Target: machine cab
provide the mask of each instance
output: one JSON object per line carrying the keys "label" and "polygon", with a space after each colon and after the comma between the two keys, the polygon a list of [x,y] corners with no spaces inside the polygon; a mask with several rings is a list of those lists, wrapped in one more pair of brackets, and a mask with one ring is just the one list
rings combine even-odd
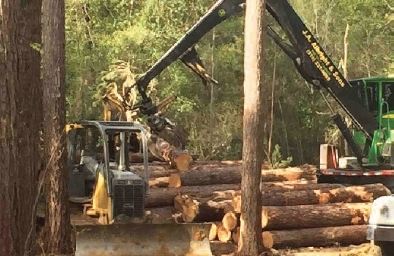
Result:
{"label": "machine cab", "polygon": [[[97,215],[104,216],[106,222],[110,222],[117,216],[122,214],[131,217],[142,217],[144,214],[144,201],[148,186],[148,165],[146,132],[141,125],[128,122],[111,122],[83,121],[78,123],[67,126],[67,141],[69,180],[69,194],[71,202],[88,204],[90,208],[88,215]],[[137,150],[142,149],[144,165],[143,170],[130,169],[129,154],[133,148]]]}
{"label": "machine cab", "polygon": [[361,132],[353,131],[355,142],[361,146],[368,155],[368,163],[372,165],[382,164],[393,165],[394,161],[391,151],[394,138],[394,77],[372,77],[349,81],[355,90],[357,90],[357,95],[366,111],[372,112],[375,117],[379,128],[374,133],[372,142],[366,145],[366,138]]}
{"label": "machine cab", "polygon": [[391,119],[394,121],[394,77],[373,77],[371,78],[366,78],[355,80],[350,81],[351,85],[357,90],[357,94],[362,103],[368,111],[374,114],[381,130],[382,126],[388,128],[391,123],[387,121]]}

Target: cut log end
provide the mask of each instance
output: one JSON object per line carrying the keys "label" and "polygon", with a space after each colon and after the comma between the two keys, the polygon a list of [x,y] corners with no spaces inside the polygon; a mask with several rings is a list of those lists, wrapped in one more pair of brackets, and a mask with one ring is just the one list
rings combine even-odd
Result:
{"label": "cut log end", "polygon": [[168,180],[168,186],[172,188],[177,188],[181,187],[182,183],[181,185],[181,178],[179,174],[177,173],[173,173],[175,174],[171,174]]}
{"label": "cut log end", "polygon": [[193,161],[193,159],[189,153],[185,152],[180,152],[182,153],[176,153],[171,162],[171,163],[177,170],[182,171],[186,171],[190,169],[190,166]]}
{"label": "cut log end", "polygon": [[216,240],[217,236],[218,227],[219,223],[212,223],[211,226],[209,233],[209,240],[211,241]]}
{"label": "cut log end", "polygon": [[274,240],[273,236],[271,232],[263,232],[262,235],[262,243],[264,248],[269,248],[267,249],[273,248],[274,244]]}
{"label": "cut log end", "polygon": [[222,222],[224,228],[230,231],[234,230],[237,226],[238,222],[238,215],[231,211],[229,212],[227,212],[224,216]]}
{"label": "cut log end", "polygon": [[223,225],[219,225],[217,230],[217,234],[219,241],[223,242],[227,242],[231,240],[231,231],[230,231],[223,227]]}

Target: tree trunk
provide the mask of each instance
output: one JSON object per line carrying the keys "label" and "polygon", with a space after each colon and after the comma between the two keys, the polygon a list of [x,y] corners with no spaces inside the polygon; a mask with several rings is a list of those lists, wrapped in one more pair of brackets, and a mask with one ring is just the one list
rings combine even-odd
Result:
{"label": "tree trunk", "polygon": [[266,230],[296,229],[299,228],[327,227],[332,226],[355,225],[367,224],[370,212],[371,203],[344,203],[342,204],[310,205],[286,206],[282,206],[262,207],[262,228]]}
{"label": "tree trunk", "polygon": [[371,202],[381,196],[391,195],[390,191],[382,184],[369,184],[371,185],[358,186],[354,186],[342,188],[338,188],[329,190],[325,189],[284,192],[267,192],[262,194],[262,204],[265,206],[280,206],[305,205],[335,203],[346,203],[367,202]]}
{"label": "tree trunk", "polygon": [[263,232],[262,237],[265,248],[276,248],[274,249],[289,247],[293,248],[306,247],[317,247],[335,245],[339,244],[342,245],[357,245],[366,242],[367,225],[355,225],[351,226],[328,227],[322,228],[312,228],[292,230],[274,231],[267,231]]}
{"label": "tree trunk", "polygon": [[236,228],[232,233],[232,238],[235,244],[236,242],[236,245],[239,241],[240,233],[240,227],[236,227]]}
{"label": "tree trunk", "polygon": [[275,94],[276,73],[277,62],[277,58],[276,47],[275,49],[274,56],[273,71],[272,78],[271,93],[271,97],[270,116],[270,120],[269,125],[270,123],[270,129],[268,139],[268,159],[271,164],[272,164],[272,158],[271,160],[272,150],[272,144],[273,132],[274,118]]}
{"label": "tree trunk", "polygon": [[64,0],[43,0],[42,10],[43,16],[42,21],[43,63],[42,61],[43,73],[43,85],[44,91],[43,95],[44,117],[44,138],[45,162],[47,165],[46,181],[47,187],[46,238],[45,249],[48,254],[63,254],[72,253],[70,216],[68,206],[68,172],[66,168],[65,133],[64,134],[65,120],[65,19],[64,14],[65,8]]}
{"label": "tree trunk", "polygon": [[261,209],[261,194],[259,188],[261,177],[261,168],[263,159],[264,149],[263,141],[256,139],[264,135],[259,133],[264,130],[263,109],[263,57],[264,19],[265,1],[257,0],[246,0],[245,28],[244,81],[244,107],[243,128],[242,179],[241,188],[243,200],[242,204],[241,231],[238,249],[239,255],[259,255],[261,244],[261,230],[260,225],[261,217],[260,213]]}
{"label": "tree trunk", "polygon": [[213,196],[215,192],[218,193],[221,191],[232,190],[240,190],[240,184],[217,184],[219,185],[195,186],[175,188],[155,188],[150,190],[150,194],[147,196],[146,201],[145,207],[149,207],[172,206],[174,203],[174,199],[176,195],[181,194],[197,197],[209,197]]}
{"label": "tree trunk", "polygon": [[40,129],[42,121],[41,106],[42,94],[40,76],[40,53],[30,45],[41,42],[40,10],[41,6],[41,0],[22,1],[4,0],[0,3],[0,71],[1,75],[0,84],[0,205],[1,212],[0,217],[0,255],[34,255],[33,247],[35,240],[35,214],[38,196],[37,188],[40,165]]}
{"label": "tree trunk", "polygon": [[[207,166],[181,173],[177,173],[171,174],[169,181],[169,187],[194,186],[216,184],[235,184],[241,182],[241,166],[219,167],[209,167]],[[315,169],[306,165],[302,167],[294,167],[281,169],[261,170],[261,178],[262,182],[294,181],[305,180],[315,181],[317,178]],[[260,173],[260,168],[258,168]]]}

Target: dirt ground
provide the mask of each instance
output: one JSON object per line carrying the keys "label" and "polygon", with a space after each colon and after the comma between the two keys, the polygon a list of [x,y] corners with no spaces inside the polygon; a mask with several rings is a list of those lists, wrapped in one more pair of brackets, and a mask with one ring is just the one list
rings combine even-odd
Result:
{"label": "dirt ground", "polygon": [[274,256],[381,256],[380,249],[377,247],[369,243],[366,243],[361,245],[355,246],[342,247],[320,248],[304,248],[288,250],[282,250],[274,251]]}

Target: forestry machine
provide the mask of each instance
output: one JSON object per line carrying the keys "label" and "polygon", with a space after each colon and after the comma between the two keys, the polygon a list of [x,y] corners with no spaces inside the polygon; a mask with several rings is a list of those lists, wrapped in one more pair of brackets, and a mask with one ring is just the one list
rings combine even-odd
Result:
{"label": "forestry machine", "polygon": [[[342,74],[292,7],[287,0],[266,0],[266,9],[277,22],[287,36],[288,40],[283,39],[269,24],[267,28],[267,34],[286,54],[293,62],[297,70],[306,81],[318,89],[324,89],[336,102],[352,123],[352,129],[348,128],[343,117],[328,101],[322,94],[332,114],[332,119],[339,129],[355,156],[338,159],[337,149],[331,145],[321,145],[320,179],[324,181],[330,180],[342,183],[369,183],[382,182],[389,187],[394,187],[394,179],[390,179],[394,174],[394,154],[393,149],[394,132],[391,128],[394,124],[394,77],[373,77],[348,81]],[[146,93],[146,88],[150,81],[159,74],[169,65],[179,58],[199,76],[207,81],[213,81],[202,66],[195,48],[196,43],[213,28],[230,17],[241,13],[245,3],[243,0],[219,0],[211,7],[209,11],[176,42],[136,83],[138,90],[142,97],[141,112],[149,114],[155,113],[155,109]]]}
{"label": "forestry machine", "polygon": [[[112,224],[110,225],[76,225],[76,255],[136,255],[140,256],[163,255],[211,255],[208,238],[210,224],[148,224],[145,215],[145,200],[148,195],[149,181],[147,143],[146,132],[142,126],[135,123],[125,122],[82,121],[78,123],[67,125],[67,140],[69,180],[69,197],[71,202],[84,205],[85,214],[99,217],[100,224]],[[136,145],[129,141],[134,139],[140,141],[143,154],[143,170],[135,169],[129,161],[129,145]]]}
{"label": "forestry machine", "polygon": [[[284,40],[271,26],[267,26],[267,33],[290,58],[303,78],[318,89],[325,89],[337,103],[350,119],[355,129],[350,130],[344,122],[344,118],[332,108],[333,118],[356,157],[338,160],[336,148],[328,145],[322,146],[321,164],[321,176],[326,177],[368,177],[363,182],[375,182],[371,176],[380,177],[392,177],[394,161],[392,147],[392,132],[391,127],[394,116],[393,78],[372,78],[347,81],[294,10],[287,0],[266,0],[266,9],[282,28],[288,39]],[[81,162],[87,167],[82,176],[74,179],[81,184],[94,179],[92,211],[105,212],[109,223],[120,215],[131,217],[141,217],[147,188],[147,179],[140,178],[134,170],[129,170],[124,155],[127,147],[124,143],[128,137],[125,133],[136,130],[143,134],[142,127],[137,128],[131,124],[121,123],[86,122],[79,124],[83,127],[95,127],[103,139],[101,143],[104,153],[93,162],[89,157],[88,151],[81,150]],[[160,232],[158,228],[147,225],[128,225],[82,227],[82,231],[77,233],[77,255],[82,255],[86,252],[97,255],[190,255],[183,252],[172,252],[179,247],[185,248],[185,237],[193,242],[187,244],[186,249],[197,248],[202,250],[192,255],[212,255],[204,250],[202,244],[206,245],[206,226],[193,225],[161,226],[166,232]],[[242,13],[244,0],[218,0],[197,23],[190,28],[153,66],[136,81],[136,86],[142,99],[138,106],[140,112],[147,116],[152,126],[162,129],[168,121],[157,113],[157,108],[146,92],[149,82],[177,59],[182,61],[205,82],[215,82],[205,70],[195,48],[196,43],[213,28],[230,17]],[[114,148],[119,149],[121,154],[118,158],[115,151],[111,153],[111,138],[118,135],[120,144]],[[77,196],[84,195],[91,185],[86,185],[83,191],[79,185],[74,188]],[[74,169],[76,177],[82,168],[78,166]],[[175,231],[175,229],[185,229],[185,232]],[[164,242],[158,247],[154,242]]]}

